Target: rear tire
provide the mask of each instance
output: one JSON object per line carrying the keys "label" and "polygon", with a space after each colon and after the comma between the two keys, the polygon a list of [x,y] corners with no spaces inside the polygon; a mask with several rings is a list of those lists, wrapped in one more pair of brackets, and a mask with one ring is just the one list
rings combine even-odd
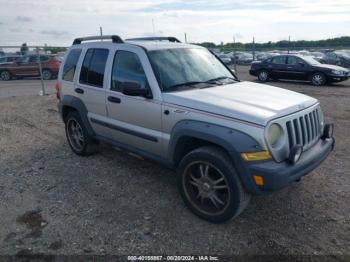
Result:
{"label": "rear tire", "polygon": [[269,73],[265,70],[261,70],[260,72],[259,70],[258,76],[258,80],[261,82],[267,82],[269,79]]}
{"label": "rear tire", "polygon": [[12,77],[10,72],[6,70],[2,71],[1,70],[0,76],[1,80],[6,81],[12,80],[11,79]]}
{"label": "rear tire", "polygon": [[317,86],[321,86],[325,84],[327,79],[326,80],[326,76],[323,73],[319,72],[314,73],[311,77],[311,81],[312,85]]}
{"label": "rear tire", "polygon": [[251,196],[245,191],[232,163],[232,161],[224,151],[218,147],[214,146],[206,146],[194,150],[186,155],[180,162],[177,172],[177,183],[178,189],[184,202],[193,213],[201,218],[214,223],[222,223],[236,217],[245,209],[248,204]]}
{"label": "rear tire", "polygon": [[67,140],[73,152],[81,156],[87,156],[93,154],[98,151],[98,142],[88,134],[87,130],[78,112],[74,111],[69,113],[65,119],[65,128]]}

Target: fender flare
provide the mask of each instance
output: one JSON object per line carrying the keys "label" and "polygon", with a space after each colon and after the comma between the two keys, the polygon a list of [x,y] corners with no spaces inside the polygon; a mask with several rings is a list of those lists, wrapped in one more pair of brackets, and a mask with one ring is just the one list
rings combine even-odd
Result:
{"label": "fender flare", "polygon": [[94,132],[88,119],[88,111],[85,105],[82,100],[76,97],[68,95],[65,95],[60,101],[58,105],[59,112],[62,119],[64,122],[64,114],[65,114],[64,110],[65,106],[67,106],[75,109],[79,114],[86,128],[89,135],[91,136],[95,136],[95,132]]}
{"label": "fender flare", "polygon": [[178,164],[174,161],[177,157],[176,148],[181,138],[186,137],[191,137],[203,140],[219,146],[226,150],[229,156],[232,160],[238,174],[245,188],[249,192],[257,192],[257,187],[255,184],[248,168],[248,164],[243,160],[240,154],[242,152],[254,152],[263,150],[259,143],[253,138],[247,134],[231,128],[194,120],[182,120],[176,124],[171,133],[168,152],[168,156],[175,166]]}

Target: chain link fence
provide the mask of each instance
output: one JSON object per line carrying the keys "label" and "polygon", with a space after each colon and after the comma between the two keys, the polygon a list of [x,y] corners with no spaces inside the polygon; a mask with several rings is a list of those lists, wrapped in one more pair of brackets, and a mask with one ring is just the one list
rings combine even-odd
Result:
{"label": "chain link fence", "polygon": [[56,79],[62,59],[67,49],[66,47],[33,46],[28,46],[24,44],[20,46],[0,46],[0,80],[5,81],[9,81],[12,79],[22,79],[28,77],[35,77],[41,79],[41,90],[39,95],[46,95],[45,80]]}

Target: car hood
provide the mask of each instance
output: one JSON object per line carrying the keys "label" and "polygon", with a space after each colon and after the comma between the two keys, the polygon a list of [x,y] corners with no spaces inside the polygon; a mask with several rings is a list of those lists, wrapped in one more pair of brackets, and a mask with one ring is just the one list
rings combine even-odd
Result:
{"label": "car hood", "polygon": [[323,68],[323,69],[325,68],[333,70],[348,71],[349,71],[349,70],[343,67],[335,65],[326,64],[322,64],[320,65],[316,65],[316,67]]}
{"label": "car hood", "polygon": [[316,99],[299,93],[267,85],[250,82],[239,82],[237,83],[202,89],[195,89],[191,90],[167,93],[163,93],[163,99],[165,103],[173,104],[178,106],[182,106],[190,109],[194,109],[243,120],[264,126],[272,119],[284,116],[301,110],[317,103]]}

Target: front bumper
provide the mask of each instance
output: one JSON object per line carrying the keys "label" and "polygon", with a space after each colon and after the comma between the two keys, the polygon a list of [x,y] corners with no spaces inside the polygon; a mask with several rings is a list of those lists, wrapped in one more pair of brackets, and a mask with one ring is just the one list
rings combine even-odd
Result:
{"label": "front bumper", "polygon": [[250,75],[257,76],[257,70],[251,69],[249,71]]}
{"label": "front bumper", "polygon": [[329,75],[328,79],[332,82],[340,82],[348,80],[350,76],[346,75],[347,76],[341,75],[342,76],[336,75]]}
{"label": "front bumper", "polygon": [[303,176],[309,173],[321,164],[327,157],[334,147],[335,142],[334,138],[324,140],[320,139],[314,146],[303,153],[298,162],[293,165],[287,162],[278,163],[274,161],[270,161],[253,164],[249,165],[248,168],[252,176],[257,175],[263,177],[264,181],[264,185],[259,187],[255,189],[255,193],[259,194],[266,193],[278,190],[284,188]]}

